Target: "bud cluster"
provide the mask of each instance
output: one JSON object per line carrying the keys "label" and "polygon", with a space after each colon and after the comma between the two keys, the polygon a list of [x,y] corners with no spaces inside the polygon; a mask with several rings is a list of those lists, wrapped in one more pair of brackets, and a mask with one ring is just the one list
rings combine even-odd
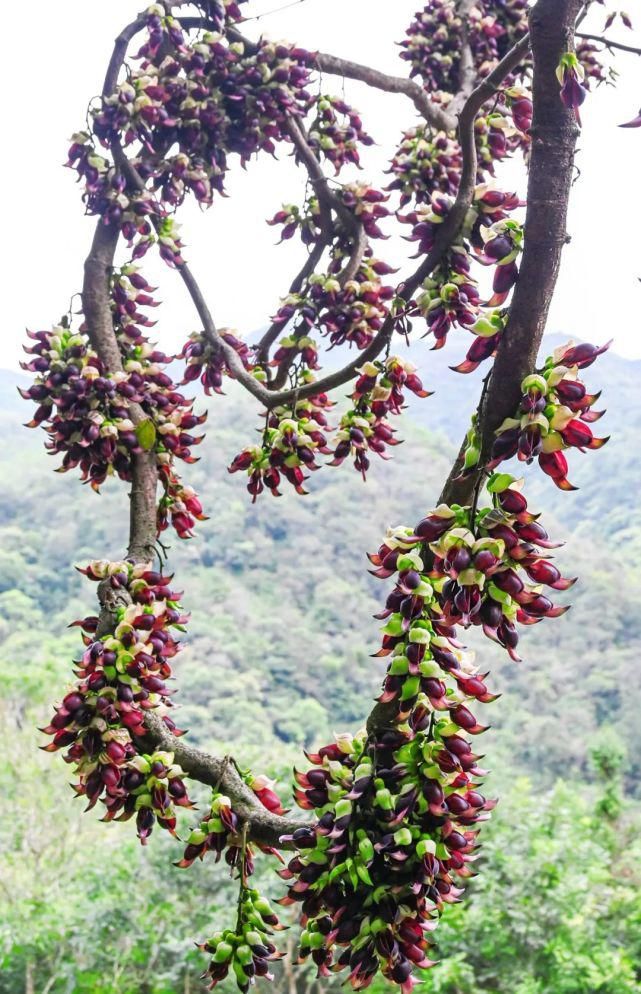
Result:
{"label": "bud cluster", "polygon": [[[219,394],[223,393],[222,386],[224,377],[235,378],[220,347],[210,342],[202,332],[193,332],[177,358],[187,361],[181,386],[199,379],[206,394],[210,395],[212,391]],[[237,353],[245,369],[255,374],[261,369],[252,362],[250,348],[230,329],[224,328],[219,330],[219,337]]]}
{"label": "bud cluster", "polygon": [[[443,132],[434,132],[426,125],[415,127],[404,133],[402,140],[390,164],[389,172],[395,177],[386,189],[399,192],[401,208],[412,202],[416,204],[428,203],[435,193],[453,197],[457,194],[460,182],[462,159],[459,142]],[[528,93],[523,87],[515,85],[506,89],[500,96],[499,109],[493,109],[477,116],[474,127],[477,150],[477,181],[482,184],[489,175],[494,176],[496,164],[512,154],[520,147],[526,153],[529,146],[529,132],[532,121],[532,102]]]}
{"label": "bud cluster", "polygon": [[[389,302],[394,296],[394,288],[383,283],[381,277],[393,271],[387,264],[373,257],[370,250],[361,262],[353,278],[342,283],[338,275],[331,271],[326,274],[316,273],[309,278],[308,285],[299,293],[290,294],[284,298],[274,320],[284,326],[294,318],[304,323],[304,335],[313,327],[329,340],[330,346],[348,344],[362,350],[368,346],[389,315]],[[367,223],[376,224],[375,217],[370,215]],[[365,215],[361,213],[360,220],[364,220]]]}
{"label": "bud cluster", "polygon": [[[478,791],[482,771],[467,736],[482,731],[464,703],[469,698],[449,672],[433,664],[433,682],[442,684],[441,710],[437,712],[426,698],[404,712],[404,716],[378,734],[344,735],[309,758],[313,765],[306,773],[297,773],[296,799],[303,808],[314,809],[318,820],[314,827],[298,829],[291,837],[299,852],[280,873],[290,886],[282,904],[300,903],[304,928],[300,943],[301,959],[311,958],[321,977],[345,969],[355,990],[368,986],[378,971],[407,994],[415,982],[414,969],[430,967],[428,938],[444,905],[459,900],[461,879],[470,876],[479,824],[495,804]],[[483,682],[459,667],[457,677],[467,676],[475,688]],[[412,629],[430,638],[426,628]],[[484,688],[483,699],[492,699]]]}
{"label": "bud cluster", "polygon": [[271,226],[282,225],[281,236],[281,242],[291,239],[298,230],[303,245],[311,245],[317,242],[321,236],[320,219],[320,211],[318,199],[315,195],[311,195],[306,200],[302,209],[294,204],[283,204],[282,209],[266,222]]}
{"label": "bud cluster", "polygon": [[430,966],[428,937],[446,903],[457,901],[476,857],[478,828],[495,805],[479,791],[484,771],[470,739],[486,730],[471,710],[472,703],[490,703],[495,697],[457,638],[457,626],[480,625],[487,636],[502,643],[515,659],[516,625],[562,614],[541,592],[544,585],[563,590],[571,586],[542,551],[551,547],[547,534],[529,511],[519,483],[506,474],[494,474],[488,482],[493,505],[476,512],[467,507],[442,505],[412,528],[392,528],[377,553],[370,557],[379,578],[395,577],[396,583],[379,618],[386,620],[379,656],[390,657],[379,705],[386,713],[383,721],[353,737],[345,734],[309,757],[313,768],[296,774],[296,799],[301,808],[315,810],[316,825],[299,829],[290,837],[298,852],[281,873],[290,886],[284,904],[301,903],[302,918],[301,959],[311,958],[321,976],[346,968],[353,989],[366,988],[378,971],[408,994],[416,981],[413,970]]}
{"label": "bud cluster", "polygon": [[411,202],[422,203],[430,200],[433,194],[438,193],[455,197],[459,187],[462,158],[459,143],[443,132],[434,132],[426,125],[420,125],[412,128],[404,133],[400,144],[391,162],[389,172],[395,177],[386,189],[399,192],[401,209]]}
{"label": "bud cluster", "polygon": [[536,457],[540,467],[561,490],[575,490],[567,478],[568,466],[564,451],[574,447],[582,451],[603,447],[609,438],[594,438],[590,424],[598,420],[605,412],[592,409],[601,394],[588,394],[585,385],[579,377],[579,371],[592,364],[599,355],[606,351],[610,343],[598,347],[585,343],[577,345],[569,343],[556,349],[546,362],[542,369],[526,377],[521,384],[523,393],[517,415],[513,418],[507,418],[497,430],[491,456],[490,467],[494,468],[503,461],[515,455],[522,461],[530,464]]}
{"label": "bud cluster", "polygon": [[[209,31],[192,40],[186,38],[175,19],[150,13],[149,28],[157,34],[152,46],[142,46],[140,67],[130,71],[127,79],[92,112],[93,133],[108,148],[116,136],[126,148],[136,141],[146,151],[144,177],[158,193],[163,210],[172,211],[191,193],[200,204],[209,205],[215,192],[223,194],[228,154],[237,154],[244,165],[261,150],[273,153],[277,143],[288,140],[287,117],[304,113],[312,100],[306,89],[310,72],[302,63],[302,54],[286,46],[262,40],[247,51],[242,42],[229,42],[223,33]],[[168,156],[167,149],[178,150]]]}
{"label": "bud cluster", "polygon": [[208,814],[189,835],[183,857],[176,865],[182,868],[190,867],[196,858],[202,860],[208,852],[214,852],[217,863],[224,852],[227,863],[232,867],[238,866],[240,850],[238,833],[239,829],[239,820],[232,808],[230,799],[219,791],[214,789]]}
{"label": "bud cluster", "polygon": [[216,933],[198,948],[212,955],[211,961],[204,976],[210,990],[232,973],[239,990],[245,994],[258,977],[273,981],[269,964],[281,958],[270,938],[274,931],[282,929],[277,916],[268,901],[256,889],[242,884],[236,927]]}
{"label": "bud cluster", "polygon": [[[237,870],[240,888],[236,927],[215,933],[207,942],[199,945],[200,950],[211,954],[211,960],[203,979],[208,980],[210,990],[227,977],[230,969],[241,991],[246,992],[256,977],[264,977],[269,980],[273,979],[269,973],[269,962],[281,958],[268,936],[282,927],[269,903],[255,889],[248,886],[247,879],[254,871],[253,850],[246,837],[246,828],[232,807],[231,800],[217,788],[213,790],[209,813],[189,835],[183,858],[174,865],[183,868],[190,867],[196,859],[202,860],[208,852],[214,852],[217,863],[223,854],[232,872]],[[260,846],[265,852],[274,852],[267,847]],[[267,778],[255,778],[261,782]]]}
{"label": "bud cluster", "polygon": [[[153,324],[140,308],[156,307],[151,287],[133,265],[112,273],[110,289],[114,329],[121,353],[122,369],[109,374],[90,343],[83,324],[77,332],[68,327],[66,321],[49,332],[27,332],[34,344],[24,349],[32,358],[22,366],[37,376],[33,385],[20,393],[38,404],[29,427],[43,426],[49,437],[46,447],[51,454],[62,454],[61,473],[79,467],[82,479],[96,491],[110,474],[130,482],[133,457],[153,448],[165,492],[159,513],[160,530],[171,520],[180,536],[187,537],[196,517],[202,519],[202,508],[192,488],[183,485],[175,469],[175,459],[193,463],[192,448],[203,440],[190,432],[207,418],[193,413],[193,402],[182,396],[166,370],[171,359],[148,341],[141,330]],[[134,420],[129,406],[134,403],[144,415]]]}
{"label": "bud cluster", "polygon": [[[514,659],[518,638],[517,624],[533,624],[545,617],[558,617],[568,609],[554,606],[542,590],[542,585],[565,591],[574,581],[564,580],[544,550],[555,547],[545,530],[529,510],[519,482],[507,474],[495,474],[487,481],[493,504],[474,513],[467,507],[441,505],[417,525],[415,530],[400,528],[391,530],[377,554],[369,557],[376,568],[374,575],[384,578],[398,572],[397,586],[390,595],[381,618],[387,619],[383,650],[394,648],[415,619],[420,619],[427,612],[450,632],[456,625],[481,627],[485,635],[503,645]],[[385,689],[386,700],[401,694],[411,698],[402,674],[390,674]],[[411,684],[414,694],[422,688],[418,673],[408,671],[416,680]],[[422,650],[412,650],[423,660]]]}
{"label": "bud cluster", "polygon": [[171,690],[166,685],[172,674],[170,661],[180,649],[172,630],[183,630],[188,616],[182,613],[177,594],[168,587],[171,579],[153,571],[149,565],[124,562],[94,561],[81,571],[90,579],[101,584],[103,602],[109,604],[115,619],[112,634],[97,635],[98,617],[89,617],[75,623],[83,630],[84,652],[76,667],[77,682],[56,708],[52,722],[42,731],[54,737],[44,751],[67,749],[64,759],[74,766],[78,781],[74,788],[79,795],[86,796],[91,809],[100,798],[107,808],[106,820],[125,820],[136,814],[138,833],[144,843],[156,821],[173,833],[175,825],[174,805],[190,806],[180,773],[169,754],[141,755],[136,741],[145,735],[144,714],[154,709],[173,734],[181,734],[169,716]]}

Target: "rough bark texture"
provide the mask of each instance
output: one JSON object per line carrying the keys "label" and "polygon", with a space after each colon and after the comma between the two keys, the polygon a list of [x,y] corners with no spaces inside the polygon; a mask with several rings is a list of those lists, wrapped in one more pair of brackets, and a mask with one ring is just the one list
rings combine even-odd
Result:
{"label": "rough bark texture", "polygon": [[[100,219],[97,224],[90,252],[85,262],[85,275],[82,294],[83,308],[89,337],[93,347],[110,373],[122,371],[122,360],[113,325],[109,288],[109,279],[119,238],[119,229],[104,225]],[[156,538],[156,503],[157,477],[155,454],[151,452],[142,452],[133,458],[132,487],[130,497],[130,525],[128,555],[135,560],[148,561],[153,558]],[[132,420],[136,426],[147,418],[139,404],[131,403],[129,409]]]}
{"label": "rough bark texture", "polygon": [[[561,102],[556,71],[560,56],[573,48],[573,27],[582,4],[579,0],[538,0],[530,15],[531,49],[534,63],[532,147],[528,187],[523,257],[506,327],[498,348],[481,413],[483,440],[481,465],[490,451],[497,427],[517,410],[523,378],[534,369],[558,275],[562,249],[567,239],[566,227],[568,203],[574,171],[574,157],[578,128],[573,115]],[[468,503],[477,482],[475,474],[457,481],[462,465],[462,450],[441,494],[441,501]]]}

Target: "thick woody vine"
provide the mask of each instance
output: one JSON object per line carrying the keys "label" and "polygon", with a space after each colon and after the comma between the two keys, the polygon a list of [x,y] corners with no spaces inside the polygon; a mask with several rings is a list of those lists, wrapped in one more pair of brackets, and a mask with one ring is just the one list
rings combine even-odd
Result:
{"label": "thick woody vine", "polygon": [[[588,391],[583,372],[607,346],[568,345],[535,367],[564,242],[580,109],[591,86],[605,79],[604,53],[613,49],[606,36],[574,32],[590,8],[578,0],[509,0],[499,6],[466,0],[432,0],[414,17],[400,48],[410,76],[393,76],[329,55],[242,34],[242,8],[231,0],[187,4],[165,1],[142,12],[117,38],[100,99],[90,106],[87,130],[74,136],[67,163],[79,175],[86,211],[98,219],[82,289],[82,319],[30,334],[26,367],[36,378],[24,395],[37,405],[30,425],[46,429],[48,450],[95,491],[115,475],[130,488],[130,545],[120,561],[96,559],[81,569],[97,586],[99,611],[78,621],[83,644],[73,682],[44,730],[74,769],[76,793],[105,808],[105,821],[133,819],[143,845],[156,827],[183,838],[182,869],[201,859],[224,859],[240,883],[236,920],[201,943],[210,987],[231,973],[243,991],[278,958],[276,911],[250,883],[254,860],[290,851],[281,903],[301,905],[300,958],[312,960],[321,976],[344,969],[354,990],[366,987],[379,972],[408,993],[420,969],[431,965],[431,936],[444,905],[458,899],[476,856],[478,830],[496,802],[485,797],[474,739],[486,729],[476,710],[496,697],[462,641],[462,631],[475,626],[516,658],[522,627],[558,617],[568,609],[551,598],[572,586],[549,558],[554,545],[506,461],[536,462],[560,489],[572,490],[566,452],[596,449],[608,440],[593,435],[597,394]],[[295,775],[295,798],[308,818],[288,815],[267,778],[190,746],[172,718],[172,664],[188,619],[166,564],[166,531],[188,540],[208,514],[187,478],[206,421],[184,391],[190,383],[219,395],[231,377],[259,403],[260,441],[232,457],[229,472],[244,474],[251,499],[264,501],[290,487],[302,495],[320,467],[350,465],[364,478],[393,445],[407,394],[430,396],[411,361],[463,329],[472,335],[455,369],[463,374],[488,363],[481,398],[438,505],[413,526],[391,528],[370,558],[374,575],[393,584],[384,601],[381,655],[388,664],[381,694],[361,733],[341,736],[309,757],[310,768]],[[226,174],[237,158],[244,165],[279,148],[290,151],[308,179],[304,201],[284,205],[267,219],[285,239],[301,239],[304,260],[259,342],[244,342],[236,330],[219,327],[187,262],[176,214],[188,196],[208,209],[224,191]],[[355,79],[381,91],[405,94],[418,116],[392,153],[385,186],[352,178],[371,139],[358,112],[328,89],[331,75]],[[157,251],[184,284],[201,325],[183,345],[183,382],[172,379],[169,357],[148,339],[151,312],[159,303],[139,264],[149,251]],[[379,246],[394,222],[401,223],[418,261],[400,278]],[[499,186],[496,167],[512,155],[524,155],[529,169],[527,200]],[[179,807],[190,813],[189,780],[211,787],[211,800],[186,834],[177,819]],[[340,344],[351,356],[341,368],[322,373],[328,351]],[[478,284],[483,266],[492,276],[489,293]],[[349,383],[349,401],[341,408],[335,392]]]}

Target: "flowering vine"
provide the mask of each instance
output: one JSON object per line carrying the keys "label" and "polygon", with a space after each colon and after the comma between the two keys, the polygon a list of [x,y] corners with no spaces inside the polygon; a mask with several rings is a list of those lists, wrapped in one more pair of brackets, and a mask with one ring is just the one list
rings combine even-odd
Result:
{"label": "flowering vine", "polygon": [[[99,614],[79,620],[84,646],[74,677],[44,731],[74,770],[76,793],[105,808],[105,821],[134,819],[143,844],[156,824],[176,836],[178,807],[193,808],[185,781],[192,778],[212,788],[209,806],[183,841],[182,869],[208,858],[225,862],[240,886],[235,923],[199,945],[210,958],[205,977],[211,989],[230,975],[244,993],[279,957],[273,938],[280,925],[272,906],[250,883],[256,857],[287,851],[285,904],[301,905],[300,959],[313,961],[320,976],[345,969],[352,989],[366,988],[378,973],[410,994],[418,970],[432,965],[431,936],[445,905],[457,900],[478,856],[478,832],[496,802],[485,797],[475,738],[488,728],[478,707],[497,699],[461,638],[474,627],[516,659],[522,627],[560,617],[568,607],[551,599],[573,585],[549,558],[554,545],[516,479],[498,467],[511,456],[538,464],[563,489],[570,489],[564,450],[601,447],[590,426],[600,415],[579,374],[608,346],[568,345],[531,371],[555,282],[565,231],[578,112],[589,83],[607,78],[597,36],[585,35],[567,51],[581,6],[577,0],[531,8],[525,0],[430,0],[415,16],[400,47],[411,77],[394,77],[327,54],[241,33],[242,9],[235,0],[202,0],[195,16],[169,0],[149,7],[118,37],[101,96],[91,104],[85,130],[73,136],[67,164],[77,175],[86,212],[96,218],[96,234],[85,268],[80,325],[66,317],[50,331],[31,332],[26,367],[35,380],[22,394],[36,406],[30,425],[47,431],[46,449],[96,490],[114,476],[131,487],[130,542],[122,561],[95,560],[81,572],[98,585]],[[229,378],[262,405],[260,440],[234,456],[228,471],[245,473],[250,496],[291,488],[302,495],[313,470],[349,461],[365,479],[372,451],[385,459],[398,440],[393,425],[409,395],[428,397],[417,367],[400,350],[427,335],[439,349],[456,326],[472,332],[473,342],[455,370],[466,373],[494,358],[461,453],[437,507],[413,527],[391,528],[371,560],[374,576],[394,584],[378,617],[385,622],[378,656],[388,661],[381,694],[363,732],[343,735],[309,755],[310,769],[296,772],[295,799],[312,820],[289,818],[270,779],[189,747],[172,719],[171,667],[187,620],[163,563],[167,550],[160,537],[170,527],[187,539],[206,515],[196,492],[178,475],[178,460],[191,464],[205,418],[179,389],[200,382],[206,394],[221,394]],[[230,167],[288,151],[309,181],[302,203],[287,203],[269,219],[284,240],[299,239],[306,255],[259,338],[217,326],[189,265],[177,213],[189,197],[206,210],[224,194]],[[330,95],[318,73],[345,76],[409,97],[421,116],[392,151],[386,188],[348,178],[374,140],[347,99]],[[146,337],[157,298],[135,263],[153,248],[182,281],[200,317],[177,358],[164,354]],[[530,166],[531,205],[497,185],[497,164],[519,153]],[[383,256],[395,220],[406,225],[419,263],[401,275]],[[546,133],[568,154],[548,156],[545,143],[530,140],[543,105]],[[348,384],[348,403],[333,421],[334,391]],[[543,222],[538,207],[550,185],[559,193]],[[323,373],[330,351],[348,359]],[[121,239],[128,252],[122,265],[114,258]],[[128,45],[141,32],[142,44],[128,57]],[[559,76],[540,68],[552,57]]]}

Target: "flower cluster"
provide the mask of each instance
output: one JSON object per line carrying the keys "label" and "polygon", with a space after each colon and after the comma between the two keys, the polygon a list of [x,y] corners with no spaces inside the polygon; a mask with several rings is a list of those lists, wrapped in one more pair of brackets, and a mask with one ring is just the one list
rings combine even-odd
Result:
{"label": "flower cluster", "polygon": [[442,132],[432,133],[427,125],[419,125],[405,132],[401,142],[391,162],[389,172],[395,177],[386,189],[390,191],[399,191],[401,208],[412,202],[423,203],[430,200],[434,193],[440,193],[452,196],[456,195],[460,181],[462,162],[460,147],[454,139]]}
{"label": "flower cluster", "polygon": [[[401,208],[412,202],[416,204],[428,203],[435,193],[455,197],[459,187],[462,164],[460,146],[453,138],[442,132],[433,132],[426,126],[417,126],[404,133],[402,140],[391,162],[389,172],[395,177],[386,189],[399,192]],[[527,151],[532,120],[532,101],[527,91],[522,86],[514,85],[501,94],[500,110],[494,109],[478,116],[475,122],[475,138],[477,149],[477,181],[482,184],[489,175],[494,176],[496,163],[511,155],[518,148]]]}
{"label": "flower cluster", "polygon": [[[216,933],[207,941],[199,945],[200,950],[211,954],[211,960],[203,979],[208,980],[210,990],[227,977],[231,970],[241,991],[246,992],[256,976],[271,979],[268,962],[281,958],[269,937],[273,931],[281,928],[278,918],[269,904],[256,889],[248,886],[247,879],[254,871],[254,852],[246,837],[246,832],[228,797],[216,787],[213,791],[209,812],[189,835],[183,857],[176,865],[182,868],[190,867],[196,859],[202,860],[208,852],[213,852],[217,863],[225,853],[225,860],[231,869],[238,872],[240,887],[236,927]],[[266,851],[273,852],[269,847],[259,846]]]}
{"label": "flower cluster", "polygon": [[345,344],[354,345],[361,350],[368,346],[389,315],[389,302],[394,296],[394,288],[383,283],[381,277],[393,271],[387,264],[373,257],[370,250],[360,264],[353,278],[343,283],[335,273],[322,274],[318,273],[311,276],[306,287],[299,293],[290,294],[284,298],[273,321],[284,326],[293,319],[299,319],[304,325],[306,334],[313,326],[321,335],[327,336],[331,347]]}
{"label": "flower cluster", "polygon": [[219,791],[213,790],[209,813],[189,835],[183,857],[176,865],[182,868],[190,867],[196,859],[202,860],[208,852],[214,852],[217,863],[224,852],[227,863],[232,867],[237,867],[241,850],[238,842],[239,820],[232,808],[230,799]]}
{"label": "flower cluster", "polygon": [[315,116],[308,128],[308,145],[319,159],[323,157],[333,165],[337,175],[345,164],[360,165],[359,153],[358,149],[359,145],[369,146],[373,144],[373,139],[364,131],[360,115],[341,98],[322,94],[314,103]]}
{"label": "flower cluster", "polygon": [[[406,711],[406,719],[374,735],[342,736],[310,757],[312,769],[297,775],[297,800],[302,807],[315,809],[317,826],[297,830],[291,838],[299,851],[281,874],[290,884],[284,904],[300,903],[303,925],[300,946],[301,959],[311,958],[322,978],[332,970],[347,970],[353,990],[366,988],[378,971],[408,994],[414,985],[413,970],[430,966],[428,934],[434,929],[444,904],[458,900],[461,880],[470,875],[479,823],[486,819],[494,804],[479,791],[481,771],[467,735],[483,731],[465,705],[470,693],[462,689],[464,680],[485,699],[492,699],[481,680],[466,671],[461,653],[461,664],[452,672],[432,662],[433,684],[439,683],[443,701],[438,714],[426,700]],[[412,630],[429,640],[429,629],[416,626]]]}
{"label": "flower cluster", "polygon": [[567,479],[568,465],[563,451],[574,447],[581,451],[600,448],[609,439],[594,437],[590,425],[605,413],[592,410],[600,394],[588,394],[585,385],[579,377],[579,371],[588,366],[609,347],[610,342],[600,348],[586,343],[578,345],[569,343],[556,349],[541,370],[526,377],[522,384],[523,394],[516,417],[505,420],[497,430],[491,456],[491,468],[516,454],[521,461],[530,463],[537,457],[541,469],[552,478],[557,487],[564,490],[575,489]]}
{"label": "flower cluster", "polygon": [[527,33],[528,0],[506,0],[498,5],[480,0],[465,14],[459,14],[455,0],[431,0],[422,10],[418,12],[401,44],[402,50],[401,57],[411,63],[410,76],[419,76],[430,90],[456,92],[461,89],[461,54],[466,40],[471,48],[475,67],[480,75],[486,75],[511,46],[515,38]]}
{"label": "flower cluster", "polygon": [[281,236],[281,241],[290,240],[298,230],[303,244],[308,245],[316,243],[321,236],[320,219],[320,209],[318,199],[314,194],[305,201],[303,209],[294,204],[284,204],[281,210],[266,222],[271,226],[282,225]]}
{"label": "flower cluster", "polygon": [[296,800],[302,808],[315,810],[317,823],[290,836],[298,851],[281,874],[290,884],[285,904],[301,903],[302,919],[301,958],[311,957],[321,976],[346,968],[353,989],[366,988],[378,971],[408,994],[416,981],[412,971],[430,966],[428,938],[445,903],[459,900],[462,880],[470,876],[476,855],[478,829],[494,805],[479,791],[484,773],[470,739],[486,730],[471,709],[474,704],[496,699],[457,638],[457,628],[478,625],[516,658],[517,626],[562,614],[541,591],[544,585],[563,591],[575,581],[564,579],[543,550],[552,547],[546,533],[528,508],[519,483],[506,474],[494,474],[487,483],[493,506],[476,511],[461,506],[440,506],[412,528],[392,528],[376,554],[370,557],[379,578],[395,577],[395,585],[380,616],[385,622],[380,656],[390,657],[379,705],[386,717],[354,737],[345,735],[309,756],[313,768],[296,775]]}
{"label": "flower cluster", "polygon": [[257,978],[273,979],[269,964],[281,958],[270,937],[274,931],[282,929],[277,916],[268,901],[256,889],[242,884],[236,927],[216,933],[198,948],[211,954],[212,958],[204,976],[210,990],[227,977],[231,971],[239,989],[245,994]]}
{"label": "flower cluster", "polygon": [[[399,572],[398,584],[388,599],[382,617],[387,618],[385,649],[389,648],[427,608],[450,633],[458,625],[467,628],[473,625],[481,627],[485,635],[502,644],[513,658],[519,638],[516,624],[533,624],[545,617],[558,617],[568,609],[554,606],[542,592],[540,584],[563,590],[571,585],[548,560],[546,550],[554,547],[546,531],[529,510],[519,482],[507,474],[495,474],[488,480],[488,490],[492,497],[492,506],[473,512],[467,507],[441,505],[413,529],[401,528],[392,530],[375,556],[370,557],[376,568],[374,575],[383,578]],[[391,674],[385,688],[386,699],[407,692],[404,679]],[[417,692],[421,685],[418,680],[413,686]]]}
{"label": "flower cluster", "polygon": [[[184,346],[178,358],[186,361],[184,376],[182,381],[183,385],[199,379],[207,396],[213,391],[222,395],[222,385],[225,377],[234,378],[234,374],[220,346],[209,341],[202,332],[194,332]],[[249,347],[230,329],[224,328],[218,331],[219,336],[238,356],[244,368],[248,371],[256,373],[258,368],[252,361]]]}
{"label": "flower cluster", "polygon": [[[203,206],[210,205],[215,193],[223,194],[229,154],[237,154],[244,165],[260,150],[274,153],[277,143],[289,140],[288,117],[306,114],[312,99],[306,88],[310,73],[303,51],[261,40],[246,51],[242,42],[230,42],[222,32],[206,32],[193,40],[187,39],[178,22],[159,5],[152,5],[147,12],[148,39],[138,53],[140,67],[129,67],[127,78],[90,110],[90,130],[73,136],[68,162],[83,183],[87,212],[102,216],[106,224],[117,226],[133,249],[133,258],[139,258],[156,242],[163,259],[174,267],[182,264],[182,244],[172,214],[190,194]],[[139,190],[107,156],[98,151],[97,143],[109,150],[116,142],[123,147],[135,146],[130,160],[144,186]],[[229,15],[218,12],[214,22],[223,24]]]}
{"label": "flower cluster", "polygon": [[[191,402],[178,391],[166,368],[171,359],[147,340],[142,331],[152,323],[140,308],[157,306],[148,283],[133,265],[125,267],[111,276],[111,299],[114,330],[121,352],[122,370],[107,372],[87,336],[84,325],[76,332],[65,321],[50,332],[27,332],[34,344],[24,349],[32,358],[22,366],[37,376],[33,385],[20,393],[37,404],[30,427],[43,426],[49,437],[46,447],[52,455],[62,455],[61,473],[79,467],[82,480],[97,490],[110,474],[130,482],[133,457],[153,448],[165,494],[164,510],[172,509],[170,516],[180,536],[184,538],[203,511],[193,489],[183,485],[174,467],[176,458],[188,463],[195,461],[191,450],[203,440],[191,432],[205,421],[206,415],[195,415]],[[186,510],[193,516],[187,528],[180,514]],[[168,519],[166,514],[160,516],[161,529]],[[135,404],[139,414],[133,415],[130,404]]]}
{"label": "flower cluster", "polygon": [[391,212],[385,205],[390,196],[364,182],[357,182],[342,185],[338,195],[343,205],[355,218],[362,226],[366,234],[370,239],[386,237],[378,225],[378,221],[389,216]]}
{"label": "flower cluster", "polygon": [[149,756],[139,752],[137,740],[145,734],[144,712],[154,709],[173,734],[181,734],[168,714],[171,692],[167,685],[172,673],[170,661],[180,649],[172,630],[183,630],[188,616],[182,613],[177,594],[169,587],[170,579],[152,571],[149,565],[120,562],[95,561],[81,571],[90,579],[101,583],[103,603],[108,603],[115,619],[112,634],[97,635],[98,617],[89,617],[74,623],[83,629],[84,652],[77,664],[77,681],[56,709],[51,722],[43,731],[54,738],[45,748],[46,752],[67,749],[64,759],[74,767],[78,780],[74,790],[87,798],[91,808],[100,798],[107,808],[106,819],[126,820],[136,814],[138,833],[144,844],[156,822],[173,833],[175,826],[175,806],[190,806],[180,769],[173,765],[173,757],[165,752]]}
{"label": "flower cluster", "polygon": [[417,300],[418,311],[425,317],[428,329],[434,336],[436,350],[444,346],[449,331],[456,325],[468,328],[473,326],[480,312],[481,301],[476,282],[470,275],[471,257],[463,246],[453,246],[448,255],[447,260],[436,268],[431,276],[425,280]]}
{"label": "flower cluster", "polygon": [[319,468],[316,458],[318,454],[330,454],[326,436],[323,430],[327,425],[325,410],[330,404],[325,394],[321,394],[299,402],[292,408],[277,408],[269,412],[261,445],[249,446],[236,456],[227,470],[231,473],[246,471],[249,477],[247,488],[254,501],[266,486],[274,496],[280,496],[279,487],[283,479],[290,483],[299,494],[307,493],[304,487],[305,470],[315,470]]}
{"label": "flower cluster", "polygon": [[[458,325],[474,332],[482,341],[476,341],[469,351],[465,361],[455,368],[461,372],[469,372],[495,351],[503,324],[501,315],[483,308],[495,308],[505,301],[518,276],[517,258],[522,246],[522,229],[520,223],[508,215],[522,204],[516,195],[504,193],[487,184],[481,184],[476,188],[474,200],[461,231],[438,265],[424,282],[421,291],[415,300],[413,313],[424,315],[430,333],[434,335],[436,348],[443,347],[450,329]],[[429,204],[420,205],[407,215],[399,215],[399,220],[412,226],[408,240],[418,242],[418,255],[429,253],[434,246],[440,227],[447,218],[452,206],[451,198],[435,195]],[[482,303],[475,279],[470,275],[474,261],[494,267],[493,294],[489,301]]]}
{"label": "flower cluster", "polygon": [[[207,32],[191,42],[180,33],[164,33],[164,56],[158,64],[155,53],[145,53],[142,63],[111,95],[103,99],[93,113],[93,131],[106,146],[118,135],[125,146],[137,141],[160,160],[152,173],[153,185],[159,192],[162,203],[171,209],[181,203],[187,193],[192,193],[200,203],[210,203],[213,191],[222,192],[228,154],[236,153],[244,164],[259,150],[273,152],[277,143],[285,139],[287,115],[305,112],[312,98],[305,89],[310,72],[302,63],[301,53],[292,52],[286,45],[262,41],[247,50],[241,42],[230,43],[221,33]],[[176,155],[165,157],[167,148],[178,148]]]}
{"label": "flower cluster", "polygon": [[341,418],[331,465],[338,466],[348,457],[353,458],[354,468],[365,477],[370,464],[368,453],[372,451],[385,458],[386,447],[400,444],[394,437],[394,430],[386,419],[389,414],[399,415],[405,405],[404,389],[408,390],[422,399],[430,395],[424,388],[413,364],[397,356],[389,356],[386,360],[366,363],[360,370],[352,395],[353,405]]}

